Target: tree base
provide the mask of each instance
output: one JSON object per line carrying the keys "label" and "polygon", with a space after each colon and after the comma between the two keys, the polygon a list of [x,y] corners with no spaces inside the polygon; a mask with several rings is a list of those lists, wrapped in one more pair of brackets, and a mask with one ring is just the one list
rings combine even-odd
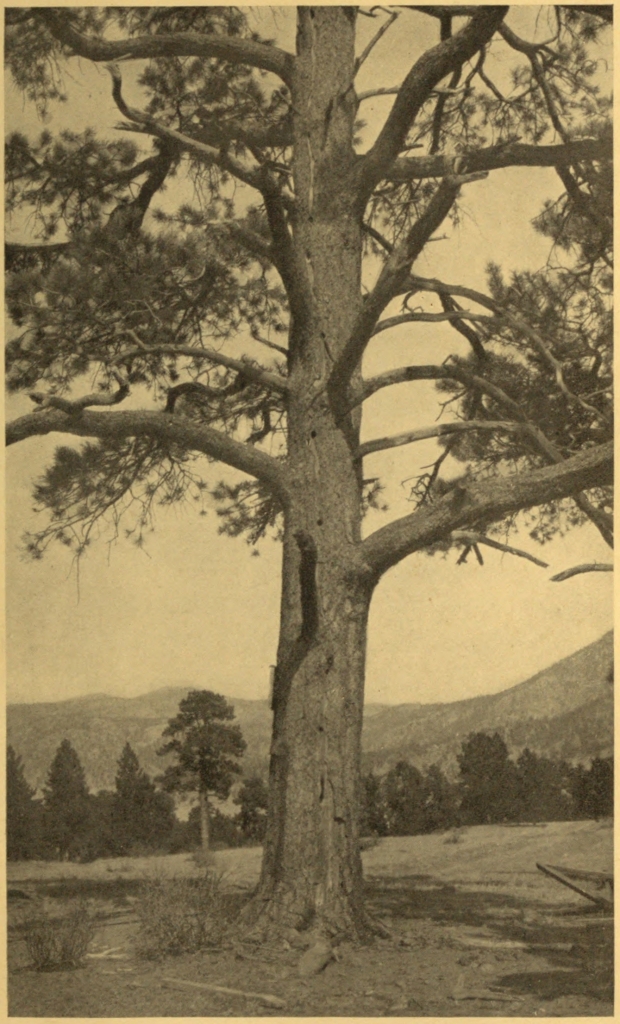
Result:
{"label": "tree base", "polygon": [[307,903],[301,901],[298,895],[283,886],[275,886],[269,895],[260,887],[241,912],[239,923],[244,929],[244,940],[261,944],[266,942],[277,943],[284,942],[303,951],[327,942],[332,948],[344,941],[367,944],[377,937],[388,938],[393,937],[382,923],[375,919],[361,906],[350,906],[343,900],[323,912],[309,911]]}

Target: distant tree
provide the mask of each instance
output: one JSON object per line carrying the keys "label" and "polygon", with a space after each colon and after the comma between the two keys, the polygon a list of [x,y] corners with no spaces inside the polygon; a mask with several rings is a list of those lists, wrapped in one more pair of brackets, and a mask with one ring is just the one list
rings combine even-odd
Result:
{"label": "distant tree", "polygon": [[175,820],[173,799],[166,793],[158,792],[154,783],[142,768],[132,746],[127,741],[117,764],[117,771],[111,809],[111,823],[114,845],[118,855],[126,855],[137,850],[165,848],[174,827]]}
{"label": "distant tree", "polygon": [[244,781],[234,801],[240,808],[238,819],[239,826],[245,838],[254,842],[260,843],[264,840],[267,819],[268,791],[264,780],[259,775],[253,775]]}
{"label": "distant tree", "polygon": [[389,770],[384,779],[382,787],[385,803],[389,835],[412,835],[424,831],[423,777],[419,770],[403,759]]}
{"label": "distant tree", "polygon": [[237,760],[242,756],[246,746],[239,726],[227,724],[234,716],[234,707],[222,696],[209,691],[192,690],[180,703],[178,714],[170,720],[162,735],[171,738],[157,751],[160,756],[173,754],[177,762],[167,767],[160,780],[164,789],[170,792],[198,792],[199,802],[202,846],[205,853],[209,848],[209,795],[213,794],[222,800],[228,797],[234,777],[242,771]]}
{"label": "distant tree", "polygon": [[458,803],[456,786],[449,782],[439,765],[433,764],[428,768],[423,780],[422,793],[424,812],[424,830],[429,832],[455,826],[458,822]]}
{"label": "distant tree", "polygon": [[613,757],[603,759],[599,758],[593,758],[589,771],[580,764],[573,769],[571,781],[575,818],[596,818],[613,816]]}
{"label": "distant tree", "polygon": [[10,744],[7,748],[6,806],[7,846],[7,859],[12,861],[30,859],[37,856],[40,836],[40,805],[35,799],[35,790],[30,786],[25,777],[22,759]]}
{"label": "distant tree", "polygon": [[360,836],[384,836],[389,834],[389,828],[386,815],[386,809],[382,786],[382,780],[371,771],[362,776],[362,805],[360,821]]}
{"label": "distant tree", "polygon": [[58,748],[50,767],[44,792],[44,805],[46,816],[47,839],[55,854],[60,859],[81,859],[86,853],[90,839],[89,833],[91,824],[89,792],[87,787],[83,768],[77,753],[68,739],[64,739]]}
{"label": "distant tree", "polygon": [[112,857],[117,855],[117,850],[112,822],[112,813],[114,794],[108,790],[101,790],[96,794],[91,794],[89,798],[90,816],[87,848],[83,858],[92,859],[100,857]]}
{"label": "distant tree", "polygon": [[517,788],[516,805],[516,815],[520,820],[535,821],[544,821],[567,820],[571,815],[571,802],[566,790],[565,770],[563,764],[538,755],[526,747],[519,756],[516,763],[516,784]]}
{"label": "distant tree", "polygon": [[[244,842],[244,836],[240,827],[237,815],[233,816],[223,813],[218,807],[211,807],[209,814],[209,837],[211,849],[224,848],[236,848],[242,846]],[[198,805],[191,809],[188,820],[186,824],[184,849],[196,850],[198,846],[202,848],[202,838],[200,806]]]}
{"label": "distant tree", "polygon": [[515,765],[510,761],[505,742],[497,732],[491,736],[480,732],[471,734],[462,744],[461,752],[457,756],[460,774],[459,786],[461,795],[460,811],[464,824],[482,824],[514,820],[517,815],[517,782]]}

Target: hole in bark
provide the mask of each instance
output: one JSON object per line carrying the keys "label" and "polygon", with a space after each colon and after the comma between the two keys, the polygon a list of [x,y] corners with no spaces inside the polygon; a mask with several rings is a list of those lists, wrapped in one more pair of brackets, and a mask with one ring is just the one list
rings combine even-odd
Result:
{"label": "hole in bark", "polygon": [[317,525],[320,526],[322,526],[323,525],[323,521],[320,517],[317,521]]}
{"label": "hole in bark", "polygon": [[312,430],[310,433],[311,438],[316,438],[317,434],[316,430]]}
{"label": "hole in bark", "polygon": [[324,778],[325,777],[321,776],[320,781],[320,788],[319,801],[322,802],[324,798],[325,787]]}

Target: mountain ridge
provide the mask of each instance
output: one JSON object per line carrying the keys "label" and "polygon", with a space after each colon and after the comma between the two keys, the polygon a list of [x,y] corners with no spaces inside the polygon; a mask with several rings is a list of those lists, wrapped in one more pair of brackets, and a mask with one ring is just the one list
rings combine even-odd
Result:
{"label": "mountain ridge", "polygon": [[[472,731],[499,731],[513,754],[528,746],[539,754],[578,762],[613,752],[613,692],[607,678],[613,658],[613,635],[610,631],[593,643],[503,691],[446,703],[369,704],[365,708],[362,742],[364,765],[382,773],[399,759],[406,759],[423,768],[434,762],[453,775],[461,742]],[[179,700],[192,688],[190,684],[167,686],[132,697],[121,697],[100,693],[46,703],[14,703],[7,706],[7,738],[23,759],[27,779],[40,790],[60,740],[67,738],[74,744],[84,766],[88,783],[93,791],[113,787],[117,760],[125,742],[130,742],[144,767],[152,776],[162,772],[166,762],[156,754],[166,722],[177,712]],[[243,772],[267,771],[272,715],[266,700],[228,698],[234,705],[247,745]]]}

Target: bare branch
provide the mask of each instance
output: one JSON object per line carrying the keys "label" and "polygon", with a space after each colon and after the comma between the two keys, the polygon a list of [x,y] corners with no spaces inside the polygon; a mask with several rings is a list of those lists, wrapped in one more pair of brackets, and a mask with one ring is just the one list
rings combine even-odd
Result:
{"label": "bare branch", "polygon": [[431,156],[403,157],[395,160],[384,176],[388,180],[398,182],[442,177],[455,172],[455,159],[459,159],[458,172],[489,171],[513,166],[534,167],[563,167],[585,160],[596,160],[611,159],[613,155],[612,138],[588,139],[575,140],[563,145],[531,145],[513,142],[459,154],[457,158],[448,154],[436,154]]}
{"label": "bare branch", "polygon": [[411,265],[420,254],[428,240],[448,214],[464,180],[450,177],[444,179],[437,189],[424,212],[411,228],[403,242],[394,248],[382,268],[372,292],[366,297],[360,314],[350,336],[332,370],[330,385],[332,389],[346,388],[353,373],[360,361],[373,332],[379,316],[390,300],[402,291],[409,276]]}
{"label": "bare branch", "polygon": [[588,563],[575,566],[565,570],[551,577],[551,581],[558,582],[568,579],[576,575],[593,572],[612,572],[614,568],[613,564],[607,563]]}
{"label": "bare branch", "polygon": [[471,546],[478,545],[485,545],[497,550],[519,557],[526,559],[538,566],[547,569],[549,564],[521,549],[497,541],[483,534],[464,531],[453,531],[450,538],[456,542]]}
{"label": "bare branch", "polygon": [[458,68],[490,40],[501,23],[507,11],[508,7],[484,6],[476,9],[469,23],[453,36],[427,51],[416,63],[405,78],[383,128],[372,147],[359,163],[356,173],[355,191],[358,197],[359,205],[363,208],[375,187],[384,176],[398,156],[419,111],[434,89],[444,77]]}
{"label": "bare branch", "polygon": [[366,573],[373,583],[388,569],[410,554],[445,538],[457,529],[473,526],[477,529],[508,514],[575,494],[581,491],[610,484],[613,477],[613,443],[609,442],[596,448],[586,449],[570,459],[553,466],[457,487],[435,502],[421,507],[415,512],[387,525],[370,535],[360,546],[360,573]]}
{"label": "bare branch", "polygon": [[254,447],[235,440],[223,433],[205,425],[198,424],[184,417],[172,416],[164,412],[143,411],[95,412],[83,409],[78,417],[57,409],[47,409],[23,416],[6,425],[6,444],[11,445],[31,437],[57,432],[107,440],[128,437],[151,437],[166,445],[177,444],[189,451],[196,451],[227,464],[264,482],[285,506],[288,501],[289,487],[288,474],[282,463]]}
{"label": "bare branch", "polygon": [[463,310],[449,310],[442,313],[414,312],[397,315],[378,322],[372,332],[372,336],[406,323],[415,322],[438,322],[467,320],[478,322],[489,322],[495,318],[482,314],[469,313]]}
{"label": "bare branch", "polygon": [[356,404],[365,400],[382,388],[396,384],[419,380],[456,379],[448,366],[430,365],[414,365],[396,368],[364,381]]}
{"label": "bare branch", "polygon": [[385,33],[399,16],[399,12],[391,11],[387,20],[382,24],[355,62],[354,69],[356,74],[369,55]]}
{"label": "bare branch", "polygon": [[80,416],[85,408],[95,406],[109,406],[121,403],[130,393],[129,385],[115,369],[111,372],[119,384],[117,392],[97,392],[86,395],[74,400],[69,400],[57,395],[40,392],[31,392],[28,397],[39,407],[39,412],[48,409],[58,409],[71,416]]}
{"label": "bare branch", "polygon": [[523,425],[509,421],[479,421],[469,420],[434,425],[413,430],[397,435],[372,440],[359,445],[358,454],[360,458],[372,453],[430,438],[476,430],[504,430],[512,432],[523,430]]}
{"label": "bare branch", "polygon": [[290,84],[294,72],[295,60],[294,56],[276,47],[252,40],[222,35],[188,32],[152,35],[116,40],[108,40],[87,36],[77,31],[67,18],[66,13],[58,9],[38,8],[35,13],[46,25],[54,37],[76,55],[98,62],[156,57],[186,56],[213,57],[270,71],[279,76],[285,83]]}

